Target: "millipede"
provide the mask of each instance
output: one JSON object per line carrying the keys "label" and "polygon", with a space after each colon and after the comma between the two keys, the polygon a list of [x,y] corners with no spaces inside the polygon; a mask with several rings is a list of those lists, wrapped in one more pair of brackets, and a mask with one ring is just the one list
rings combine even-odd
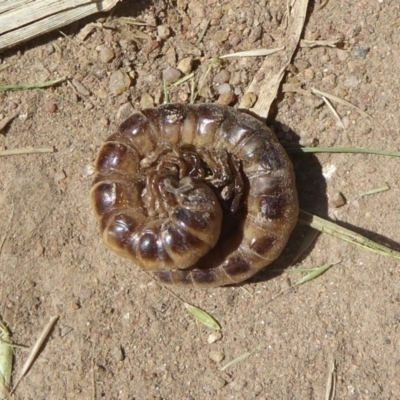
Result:
{"label": "millipede", "polygon": [[243,282],[274,261],[282,252],[297,221],[299,208],[292,163],[273,132],[264,124],[254,117],[231,107],[213,104],[168,104],[136,112],[121,124],[118,130],[105,141],[99,150],[95,164],[96,173],[90,193],[91,204],[99,224],[104,244],[116,253],[131,260],[134,265],[149,272],[163,283],[189,287],[210,288]]}

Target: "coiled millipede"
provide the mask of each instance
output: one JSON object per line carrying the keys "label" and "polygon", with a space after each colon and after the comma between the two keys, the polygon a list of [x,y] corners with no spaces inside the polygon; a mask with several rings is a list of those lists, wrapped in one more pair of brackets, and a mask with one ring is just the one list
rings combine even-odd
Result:
{"label": "coiled millipede", "polygon": [[209,104],[187,105],[169,104],[135,113],[122,123],[118,131],[107,139],[100,149],[96,161],[96,174],[90,194],[92,207],[98,220],[105,244],[116,253],[128,258],[141,268],[152,273],[162,282],[177,285],[209,288],[242,282],[273,261],[280,255],[297,221],[298,203],[292,164],[272,131],[254,117],[229,107]]}

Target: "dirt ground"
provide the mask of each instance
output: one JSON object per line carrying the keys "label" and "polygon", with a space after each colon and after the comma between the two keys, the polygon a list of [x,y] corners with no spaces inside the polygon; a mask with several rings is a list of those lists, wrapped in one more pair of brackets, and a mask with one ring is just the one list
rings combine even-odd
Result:
{"label": "dirt ground", "polygon": [[[297,266],[305,268],[341,261],[321,277],[270,301],[302,276],[286,270],[272,273],[265,271],[244,286],[205,290],[173,289],[182,299],[211,313],[223,327],[220,336],[195,322],[178,300],[129,263],[104,248],[88,200],[93,161],[100,145],[133,110],[163,102],[163,75],[172,81],[180,60],[192,56],[196,80],[205,72],[213,57],[237,51],[281,46],[285,31],[286,2],[237,0],[123,1],[111,16],[98,16],[0,53],[0,84],[33,83],[66,77],[70,80],[50,89],[0,93],[0,121],[19,111],[19,116],[9,123],[0,136],[0,147],[13,149],[30,146],[54,146],[56,153],[2,157],[0,165],[0,230],[6,237],[1,253],[0,314],[16,343],[31,345],[52,316],[60,318],[42,353],[14,394],[17,399],[324,399],[330,365],[334,360],[337,373],[336,399],[400,399],[400,263],[353,247],[325,235],[319,236]],[[280,94],[269,123],[283,139],[310,145],[399,150],[400,102],[400,4],[396,1],[378,0],[321,2],[310,2],[303,38],[310,40],[340,40],[339,47],[302,48],[297,51],[284,81],[305,89],[316,88],[344,98],[372,116],[374,120],[347,106],[336,105],[346,129],[341,128],[321,99],[300,93]],[[333,219],[385,245],[399,249],[400,196],[398,159],[374,155],[322,154],[294,156],[302,209]],[[232,59],[213,69],[196,102],[230,101],[236,106],[264,60],[260,57]],[[286,268],[306,230],[298,229],[276,268]],[[170,102],[190,102],[190,83],[170,88]],[[28,354],[15,350],[14,380]],[[382,186],[386,181],[391,190],[362,198],[361,193]],[[251,356],[221,372],[220,366],[250,351]],[[83,28],[91,22],[98,23],[83,41],[78,38]],[[132,18],[147,25],[132,25]],[[347,201],[342,207],[339,192]]]}

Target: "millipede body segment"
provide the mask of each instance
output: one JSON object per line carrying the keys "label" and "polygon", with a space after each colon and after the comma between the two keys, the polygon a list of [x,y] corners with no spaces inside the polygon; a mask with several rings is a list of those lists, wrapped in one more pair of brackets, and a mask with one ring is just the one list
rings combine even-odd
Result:
{"label": "millipede body segment", "polygon": [[96,174],[90,194],[92,207],[99,223],[104,242],[113,251],[129,259],[140,268],[149,271],[163,283],[206,288],[242,282],[273,261],[280,255],[297,221],[298,203],[292,164],[272,131],[254,117],[229,107],[210,104],[189,105],[169,104],[135,113],[122,123],[118,131],[107,139],[100,149],[96,161]]}

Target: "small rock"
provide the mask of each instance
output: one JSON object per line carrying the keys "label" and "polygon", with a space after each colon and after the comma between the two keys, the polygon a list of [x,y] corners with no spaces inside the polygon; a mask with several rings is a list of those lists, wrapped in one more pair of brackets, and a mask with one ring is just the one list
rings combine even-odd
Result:
{"label": "small rock", "polygon": [[80,168],[80,174],[82,177],[86,177],[90,176],[94,174],[95,168],[93,165],[89,164],[85,165]]}
{"label": "small rock", "polygon": [[224,69],[223,69],[214,76],[213,81],[215,83],[220,84],[224,83],[228,83],[231,77],[231,73],[228,70]]}
{"label": "small rock", "polygon": [[46,112],[51,113],[52,113],[56,112],[57,108],[57,104],[53,103],[45,103],[45,104],[44,108]]}
{"label": "small rock", "polygon": [[85,97],[86,97],[90,95],[90,91],[79,81],[77,77],[75,77],[72,79],[72,83],[75,88],[79,94]]}
{"label": "small rock", "polygon": [[108,118],[104,117],[100,118],[100,124],[105,127],[109,126],[110,122]]}
{"label": "small rock", "polygon": [[190,73],[192,71],[193,63],[193,58],[191,57],[187,57],[185,58],[184,58],[179,62],[177,67],[182,73],[186,75]]}
{"label": "small rock", "polygon": [[313,80],[315,75],[313,70],[309,68],[306,68],[303,73],[304,75],[304,79],[308,81],[309,81]]}
{"label": "small rock", "polygon": [[229,31],[224,30],[220,30],[216,32],[213,37],[213,40],[218,43],[222,43],[226,41],[228,39],[229,35]]}
{"label": "small rock", "polygon": [[57,183],[65,179],[66,177],[66,175],[64,171],[62,170],[58,170],[60,171],[55,172],[54,177],[54,181]]}
{"label": "small rock", "polygon": [[240,108],[243,108],[248,109],[252,107],[253,107],[257,100],[257,95],[251,92],[246,92],[242,97],[240,103]]}
{"label": "small rock", "polygon": [[215,363],[219,364],[225,357],[223,352],[219,351],[211,351],[209,355],[210,359],[214,361]]}
{"label": "small rock", "polygon": [[150,108],[154,107],[154,101],[152,97],[149,93],[145,93],[141,96],[140,101],[140,107],[143,109]]}
{"label": "small rock", "polygon": [[262,33],[262,27],[260,26],[258,26],[253,29],[252,29],[251,33],[249,37],[249,42],[252,43],[256,42],[261,37]]}
{"label": "small rock", "polygon": [[358,86],[359,82],[356,76],[352,75],[343,82],[343,85],[348,88],[354,88]]}
{"label": "small rock", "polygon": [[341,62],[345,62],[347,59],[349,55],[347,51],[346,50],[338,49],[337,50],[337,56],[339,61]]}
{"label": "small rock", "polygon": [[236,101],[236,96],[234,93],[230,92],[228,93],[221,94],[216,102],[217,103],[223,105],[228,105],[226,106],[233,105]]}
{"label": "small rock", "polygon": [[107,63],[114,59],[115,55],[114,51],[111,49],[105,46],[101,46],[99,50],[99,58],[101,62]]}
{"label": "small rock", "polygon": [[307,61],[303,60],[299,60],[294,63],[295,68],[296,67],[299,72],[303,72],[306,69],[310,67],[310,63]]}
{"label": "small rock", "polygon": [[231,87],[228,83],[224,83],[220,85],[219,85],[217,89],[219,95],[225,94],[231,92]]}
{"label": "small rock", "polygon": [[165,69],[162,74],[163,78],[164,81],[170,84],[175,83],[177,80],[181,78],[182,74],[183,73],[179,70],[175,68],[169,67],[170,68]]}
{"label": "small rock", "polygon": [[211,344],[221,339],[222,338],[222,334],[219,332],[213,332],[208,336],[207,341],[210,345]]}
{"label": "small rock", "polygon": [[370,48],[368,47],[354,47],[351,51],[351,56],[355,57],[359,57],[360,58],[365,59],[367,55],[370,50]]}
{"label": "small rock", "polygon": [[331,203],[333,207],[338,208],[342,207],[343,206],[346,204],[346,199],[342,193],[340,192],[336,192],[332,198]]}
{"label": "small rock", "polygon": [[117,70],[111,74],[109,84],[109,89],[112,94],[116,96],[121,94],[128,90],[131,84],[131,80],[128,74],[125,72],[121,70]]}
{"label": "small rock", "polygon": [[169,38],[170,34],[171,34],[170,29],[168,26],[164,25],[159,25],[157,28],[157,33],[159,37],[161,40],[165,40]]}
{"label": "small rock", "polygon": [[134,109],[131,103],[123,103],[119,108],[116,115],[116,117],[119,121],[127,119],[134,111]]}

